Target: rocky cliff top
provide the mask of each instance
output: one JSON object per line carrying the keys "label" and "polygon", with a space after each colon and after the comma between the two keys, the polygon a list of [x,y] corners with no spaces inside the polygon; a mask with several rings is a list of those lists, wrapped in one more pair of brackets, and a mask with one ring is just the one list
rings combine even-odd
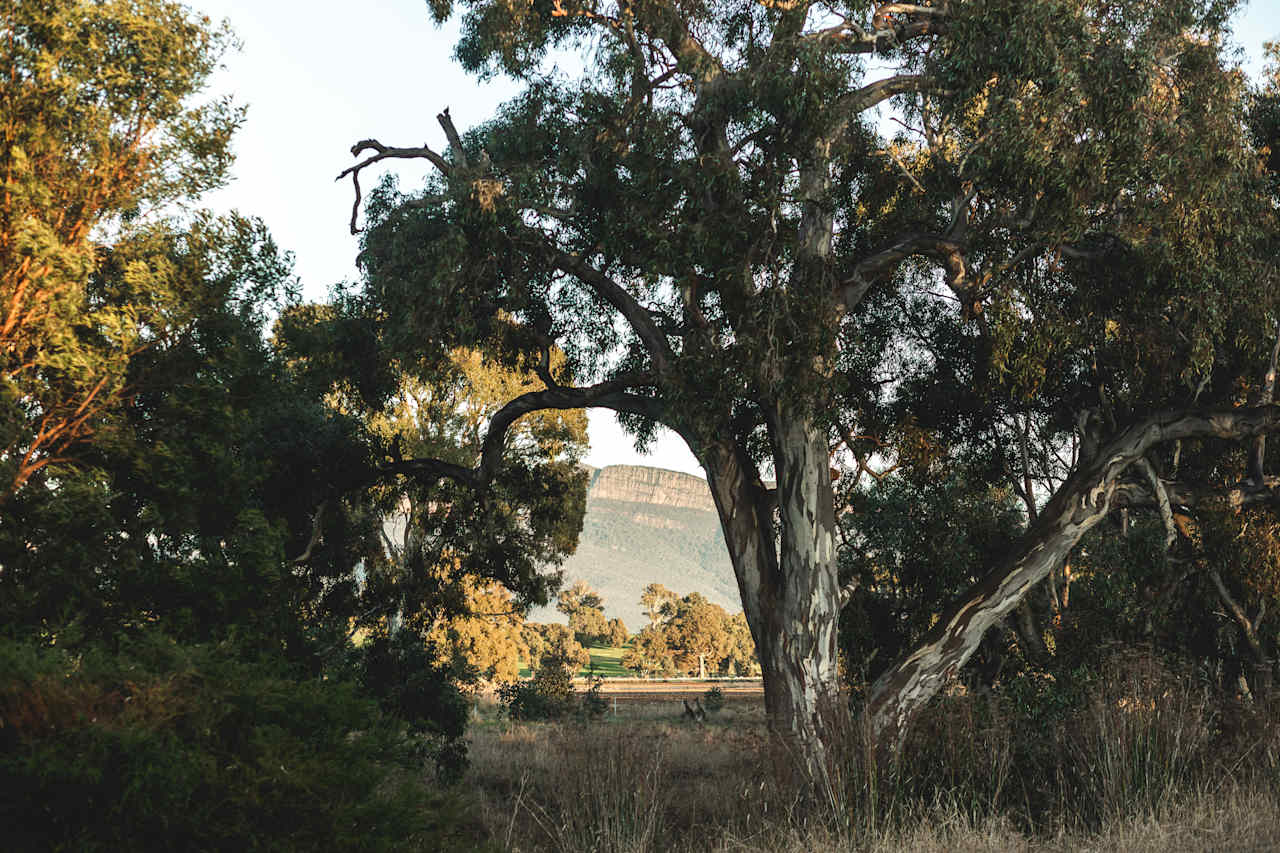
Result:
{"label": "rocky cliff top", "polygon": [[589,499],[627,501],[663,506],[687,508],[715,512],[715,507],[707,482],[700,477],[680,472],[641,466],[615,465],[593,471],[588,493]]}

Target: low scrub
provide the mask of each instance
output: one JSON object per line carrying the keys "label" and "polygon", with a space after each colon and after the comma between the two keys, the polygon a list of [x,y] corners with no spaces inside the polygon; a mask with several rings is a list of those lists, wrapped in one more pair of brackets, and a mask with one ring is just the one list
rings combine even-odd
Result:
{"label": "low scrub", "polygon": [[362,850],[467,849],[475,845],[475,827],[468,828],[457,794],[434,792],[424,784],[419,743],[349,684],[297,677],[276,663],[244,659],[219,648],[181,646],[152,635],[111,654],[89,651],[74,657],[56,649],[0,642],[0,826],[5,826],[5,850]]}
{"label": "low scrub", "polygon": [[555,720],[564,717],[574,709],[576,702],[570,669],[563,661],[545,657],[533,678],[527,681],[504,684],[498,690],[499,701],[509,718],[515,721]]}

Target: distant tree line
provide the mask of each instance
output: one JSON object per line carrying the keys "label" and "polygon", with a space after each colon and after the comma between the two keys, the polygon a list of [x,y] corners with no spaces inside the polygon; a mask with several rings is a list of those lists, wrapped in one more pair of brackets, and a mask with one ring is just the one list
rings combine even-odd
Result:
{"label": "distant tree line", "polygon": [[436,624],[427,637],[459,667],[471,667],[479,678],[496,683],[515,680],[523,662],[532,674],[551,666],[575,673],[591,664],[589,648],[626,648],[621,664],[641,676],[759,675],[759,667],[750,633],[742,613],[732,614],[695,592],[682,597],[658,583],[646,586],[640,599],[650,620],[638,634],[630,635],[621,619],[605,617],[603,596],[581,579],[557,594],[557,609],[568,617],[568,624],[527,622],[511,608],[511,597],[494,585],[475,587],[469,593],[467,613],[455,615]]}
{"label": "distant tree line", "polygon": [[748,624],[742,613],[729,614],[724,608],[707,600],[696,591],[682,597],[660,584],[651,584],[644,588],[641,600],[649,619],[648,625],[637,634],[632,645],[622,659],[622,664],[642,675],[733,675],[738,676],[759,674],[760,670]]}

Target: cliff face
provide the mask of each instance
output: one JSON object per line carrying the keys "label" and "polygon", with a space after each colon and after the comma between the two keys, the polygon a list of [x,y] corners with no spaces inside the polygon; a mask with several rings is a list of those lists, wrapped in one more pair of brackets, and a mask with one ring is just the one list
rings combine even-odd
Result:
{"label": "cliff face", "polygon": [[715,512],[714,504],[706,481],[701,478],[685,473],[641,466],[616,465],[596,470],[593,474],[588,493],[588,500],[617,500],[659,506],[676,507]]}
{"label": "cliff face", "polygon": [[[633,634],[647,624],[638,598],[645,585],[659,582],[681,595],[696,591],[733,612],[741,609],[735,580],[708,485],[705,480],[689,474],[641,466],[618,465],[592,471],[584,525],[576,553],[562,566],[566,585],[582,579],[601,592],[608,617],[621,617]],[[528,618],[537,622],[566,621],[553,607],[537,608]]]}

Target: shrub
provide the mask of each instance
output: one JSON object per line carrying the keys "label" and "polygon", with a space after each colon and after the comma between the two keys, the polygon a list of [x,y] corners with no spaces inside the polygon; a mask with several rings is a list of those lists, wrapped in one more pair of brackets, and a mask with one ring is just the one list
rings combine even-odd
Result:
{"label": "shrub", "polygon": [[90,649],[77,659],[55,649],[0,642],[0,791],[0,826],[6,826],[6,850],[209,850],[213,849],[332,850],[448,849],[467,845],[457,796],[434,793],[423,784],[413,740],[350,683],[300,678],[274,661],[246,660],[227,649],[180,646],[160,636],[147,636],[114,655]]}
{"label": "shrub", "polygon": [[499,701],[511,720],[538,720],[559,719],[571,711],[573,706],[574,694],[570,669],[563,660],[554,656],[544,656],[540,666],[532,679],[525,682],[515,682],[502,685],[498,691]]}
{"label": "shrub", "polygon": [[470,707],[458,684],[476,680],[474,671],[460,672],[438,662],[438,658],[416,632],[402,631],[393,636],[384,633],[374,634],[352,656],[349,669],[364,693],[376,699],[383,712],[406,723],[418,738],[424,749],[435,761],[439,778],[448,782],[456,781],[467,768],[467,745],[463,737]]}
{"label": "shrub", "polygon": [[608,710],[608,703],[601,693],[603,683],[603,679],[597,676],[591,682],[591,686],[583,696],[581,705],[583,713],[588,718],[597,719],[603,716]]}
{"label": "shrub", "polygon": [[725,703],[725,699],[723,691],[719,686],[714,686],[703,694],[704,705],[707,711],[712,712],[717,712],[723,709]]}

